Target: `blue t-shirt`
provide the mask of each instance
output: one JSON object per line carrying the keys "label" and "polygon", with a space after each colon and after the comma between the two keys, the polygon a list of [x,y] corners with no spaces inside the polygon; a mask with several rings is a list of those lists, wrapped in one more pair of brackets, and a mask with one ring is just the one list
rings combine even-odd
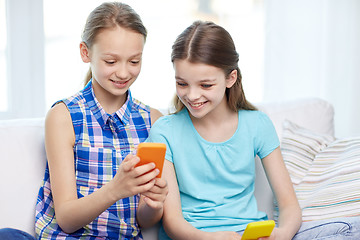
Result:
{"label": "blue t-shirt", "polygon": [[200,136],[193,125],[187,110],[185,109],[178,113],[161,117],[152,127],[147,142],[161,142],[167,145],[166,159],[174,164],[180,192],[182,210],[184,218],[195,227],[201,230],[210,232],[217,231],[242,231],[249,222],[267,220],[266,214],[258,210],[257,204],[254,194],[255,168],[255,155],[264,158],[279,146],[279,141],[274,127],[270,119],[263,112],[257,111],[239,110],[238,115],[238,128],[232,137],[226,141],[217,143],[207,141]]}

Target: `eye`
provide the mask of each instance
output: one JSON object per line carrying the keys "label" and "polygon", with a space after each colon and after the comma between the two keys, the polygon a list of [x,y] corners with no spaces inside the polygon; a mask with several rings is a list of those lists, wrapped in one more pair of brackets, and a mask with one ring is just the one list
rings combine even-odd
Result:
{"label": "eye", "polygon": [[201,87],[204,88],[210,88],[214,85],[210,84],[202,84]]}
{"label": "eye", "polygon": [[183,87],[187,86],[187,84],[182,82],[176,82],[177,85],[181,87]]}
{"label": "eye", "polygon": [[140,63],[140,60],[131,60],[130,63],[135,65]]}
{"label": "eye", "polygon": [[111,61],[105,60],[105,63],[111,65],[115,63],[115,61]]}

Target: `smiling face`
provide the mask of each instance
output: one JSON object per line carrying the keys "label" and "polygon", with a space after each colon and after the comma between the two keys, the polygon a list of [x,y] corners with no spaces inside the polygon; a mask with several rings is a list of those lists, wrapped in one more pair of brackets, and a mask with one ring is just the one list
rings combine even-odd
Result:
{"label": "smiling face", "polygon": [[228,106],[225,93],[226,89],[231,87],[236,80],[236,71],[233,71],[227,79],[223,70],[213,66],[200,63],[192,63],[186,60],[175,60],[174,64],[177,96],[189,111],[192,117],[201,118],[219,113],[225,109],[228,109]]}
{"label": "smiling face", "polygon": [[144,44],[144,37],[142,34],[117,26],[114,28],[101,30],[97,35],[93,46],[89,50],[84,42],[80,47],[81,55],[84,62],[89,62],[92,70],[94,92],[99,101],[102,99],[106,101],[120,99],[123,105],[126,99],[126,92],[139,75],[141,68],[142,55]]}

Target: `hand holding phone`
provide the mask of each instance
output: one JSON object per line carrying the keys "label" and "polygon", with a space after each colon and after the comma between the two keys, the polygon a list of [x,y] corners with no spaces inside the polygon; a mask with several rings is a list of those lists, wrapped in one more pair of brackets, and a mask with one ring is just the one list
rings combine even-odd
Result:
{"label": "hand holding phone", "polygon": [[264,221],[252,222],[248,224],[242,236],[242,240],[246,240],[257,239],[261,237],[267,237],[271,235],[272,231],[275,226],[275,222],[272,220],[266,220],[268,221]]}
{"label": "hand holding phone", "polygon": [[153,162],[156,166],[156,168],[160,170],[160,173],[156,177],[161,178],[164,160],[165,158],[166,149],[166,145],[162,143],[155,143],[145,142],[139,144],[137,150],[137,155],[140,159],[140,162],[135,166],[138,166]]}

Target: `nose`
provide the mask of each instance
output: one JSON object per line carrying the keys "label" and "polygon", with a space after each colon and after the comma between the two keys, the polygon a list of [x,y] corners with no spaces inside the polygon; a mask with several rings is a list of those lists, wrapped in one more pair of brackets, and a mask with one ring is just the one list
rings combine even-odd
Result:
{"label": "nose", "polygon": [[119,64],[117,67],[115,74],[117,78],[122,79],[127,79],[129,75],[129,71],[126,63],[122,63],[124,64]]}
{"label": "nose", "polygon": [[189,87],[188,91],[187,96],[190,101],[194,101],[200,98],[201,95],[199,89],[195,87]]}

